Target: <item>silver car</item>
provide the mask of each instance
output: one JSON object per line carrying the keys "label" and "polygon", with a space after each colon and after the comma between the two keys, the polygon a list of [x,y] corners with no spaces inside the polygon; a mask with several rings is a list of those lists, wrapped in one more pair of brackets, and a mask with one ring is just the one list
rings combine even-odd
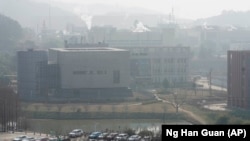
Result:
{"label": "silver car", "polygon": [[24,135],[20,135],[22,136],[19,136],[13,139],[12,141],[21,141],[26,138],[28,138],[28,136]]}
{"label": "silver car", "polygon": [[68,136],[72,138],[81,137],[84,133],[82,129],[75,129],[71,131]]}

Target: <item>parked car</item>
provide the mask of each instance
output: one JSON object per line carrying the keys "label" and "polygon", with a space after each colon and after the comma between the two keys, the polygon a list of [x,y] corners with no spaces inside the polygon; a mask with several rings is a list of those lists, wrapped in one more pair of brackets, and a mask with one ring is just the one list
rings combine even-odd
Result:
{"label": "parked car", "polygon": [[36,141],[49,141],[49,138],[45,137],[41,137],[43,138],[36,139]]}
{"label": "parked car", "polygon": [[36,141],[34,137],[27,137],[23,139],[21,140],[23,141]]}
{"label": "parked car", "polygon": [[107,136],[110,134],[106,132],[104,132],[100,134],[97,139],[100,141],[103,140],[107,140]]}
{"label": "parked car", "polygon": [[113,132],[115,133],[110,133],[107,137],[107,141],[111,141],[116,139],[114,138],[119,134],[117,133]]}
{"label": "parked car", "polygon": [[[70,141],[70,137],[68,136],[62,136],[58,138],[60,139],[59,140],[64,141]],[[58,140],[57,140],[57,141],[58,141]]]}
{"label": "parked car", "polygon": [[98,139],[98,136],[103,133],[99,132],[92,132],[88,137],[88,139]]}
{"label": "parked car", "polygon": [[141,140],[141,136],[139,135],[133,135],[129,137],[128,140],[129,141],[140,141]]}
{"label": "parked car", "polygon": [[11,141],[22,141],[24,139],[28,137],[29,136],[23,135],[16,137]]}
{"label": "parked car", "polygon": [[81,137],[84,133],[82,129],[75,129],[71,131],[71,132],[67,135],[71,138]]}
{"label": "parked car", "polygon": [[58,140],[57,137],[51,137],[50,136],[49,141],[57,141]]}
{"label": "parked car", "polygon": [[117,141],[126,141],[129,136],[127,133],[121,133],[119,134],[115,137],[115,140]]}
{"label": "parked car", "polygon": [[151,141],[152,140],[152,136],[145,136],[143,137],[144,141]]}

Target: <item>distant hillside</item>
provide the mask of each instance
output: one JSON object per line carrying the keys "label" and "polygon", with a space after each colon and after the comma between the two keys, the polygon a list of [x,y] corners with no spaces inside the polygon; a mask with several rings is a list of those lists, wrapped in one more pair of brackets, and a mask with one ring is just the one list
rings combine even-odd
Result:
{"label": "distant hillside", "polygon": [[[50,1],[51,5],[53,5],[57,7],[59,7],[67,11],[80,15],[92,17],[92,21],[91,22],[92,26],[99,26],[110,25],[114,26],[118,28],[131,28],[136,20],[141,22],[145,25],[149,26],[150,27],[157,26],[159,23],[168,22],[169,18],[169,14],[163,14],[158,11],[140,7],[129,7],[121,5],[109,4],[108,3],[104,4],[75,4],[74,2],[65,4],[65,3],[60,2]],[[192,21],[181,19],[177,19],[177,23],[189,23]],[[31,0],[33,1],[37,1],[45,3],[49,3],[49,0]],[[169,11],[171,12],[171,8]]]}
{"label": "distant hillside", "polygon": [[34,29],[41,29],[43,25],[44,22],[48,28],[50,24],[51,29],[64,29],[68,23],[73,23],[76,25],[83,25],[84,23],[81,19],[72,13],[62,10],[62,9],[50,6],[47,4],[38,3],[28,0],[0,0],[0,13],[4,13],[3,14],[12,18],[16,20],[24,27],[30,27]]}
{"label": "distant hillside", "polygon": [[220,14],[221,15],[211,17],[209,18],[204,19],[200,19],[196,21],[195,20],[195,24],[202,24],[206,22],[207,24],[214,25],[226,25],[243,26],[250,26],[250,18],[249,20],[250,15],[250,11],[242,12],[241,10],[240,12],[236,11],[225,11]]}

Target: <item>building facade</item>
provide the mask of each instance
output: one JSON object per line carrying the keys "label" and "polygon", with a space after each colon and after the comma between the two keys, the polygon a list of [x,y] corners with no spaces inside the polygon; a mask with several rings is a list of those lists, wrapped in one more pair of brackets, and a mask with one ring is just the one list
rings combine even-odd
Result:
{"label": "building facade", "polygon": [[53,48],[49,50],[49,64],[57,64],[60,69],[60,80],[61,88],[68,89],[95,88],[101,88],[128,87],[129,83],[129,52],[121,49],[109,48]]}
{"label": "building facade", "polygon": [[156,46],[154,47],[126,47],[126,49],[130,51],[130,61],[131,75],[132,79],[136,81],[136,83],[144,84],[148,85],[153,84],[161,84],[165,78],[166,79],[173,84],[175,83],[179,83],[188,81],[189,72],[190,52],[190,48],[188,47],[176,46],[171,47],[167,46]]}
{"label": "building facade", "polygon": [[30,49],[26,51],[18,51],[17,54],[17,71],[18,89],[18,93],[21,99],[32,99],[32,97],[38,97],[39,93],[38,91],[37,78],[37,73],[39,66],[41,62],[47,62],[48,60],[47,50],[36,50]]}
{"label": "building facade", "polygon": [[239,50],[241,51],[234,50],[230,50],[227,55],[228,57],[228,85],[227,83],[228,91],[228,106],[234,108],[246,109],[250,110],[250,51],[248,50]]}
{"label": "building facade", "polygon": [[133,94],[129,88],[130,79],[129,52],[123,49],[109,48],[96,48],[93,47],[89,48],[52,48],[48,51],[34,51],[36,50],[22,51],[18,52],[18,93],[26,100],[49,100],[47,99],[54,100],[80,100],[78,101],[93,99],[109,99],[129,96]]}

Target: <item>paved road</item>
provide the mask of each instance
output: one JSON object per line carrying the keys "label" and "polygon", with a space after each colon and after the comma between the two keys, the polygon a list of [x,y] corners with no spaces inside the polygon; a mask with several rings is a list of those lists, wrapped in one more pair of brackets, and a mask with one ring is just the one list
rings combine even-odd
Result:
{"label": "paved road", "polygon": [[[202,77],[202,78],[196,81],[196,84],[202,85],[204,86],[200,88],[206,89],[209,89],[208,80],[206,78]],[[225,88],[213,85],[211,85],[211,89],[216,90],[223,91],[227,91],[227,89]]]}

